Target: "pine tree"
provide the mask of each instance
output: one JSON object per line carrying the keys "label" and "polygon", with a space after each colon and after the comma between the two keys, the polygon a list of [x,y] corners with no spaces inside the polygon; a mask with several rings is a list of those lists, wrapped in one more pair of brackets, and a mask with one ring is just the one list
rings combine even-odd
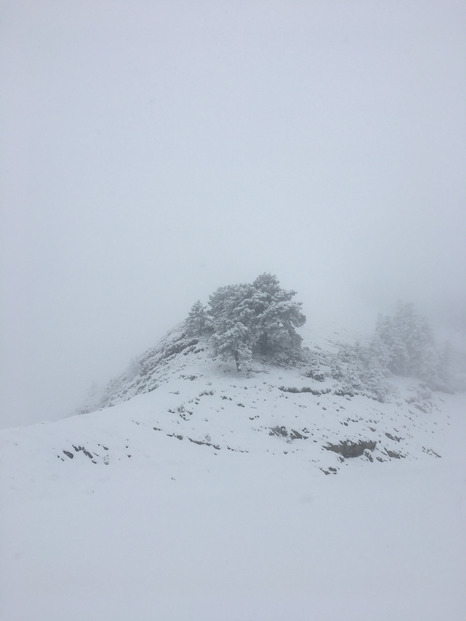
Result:
{"label": "pine tree", "polygon": [[212,341],[215,352],[226,359],[233,358],[238,372],[252,359],[250,331],[251,314],[245,303],[249,296],[250,285],[240,285],[221,286],[209,297],[209,316],[213,332]]}
{"label": "pine tree", "polygon": [[197,337],[204,335],[209,330],[209,318],[205,306],[198,300],[192,306],[186,321],[186,325],[188,336]]}
{"label": "pine tree", "polygon": [[289,361],[298,356],[301,348],[301,338],[296,332],[296,328],[304,325],[305,317],[301,311],[301,304],[291,300],[297,293],[281,289],[277,277],[269,274],[262,274],[251,284],[242,284],[220,287],[210,296],[208,314],[213,335],[212,339],[216,352],[233,358],[238,369],[249,361],[253,355]]}
{"label": "pine tree", "polygon": [[302,339],[296,332],[296,328],[303,326],[307,319],[301,311],[301,303],[293,302],[292,298],[296,295],[296,291],[287,291],[282,289],[276,276],[264,273],[253,282],[253,294],[252,303],[255,318],[254,327],[254,350],[263,356],[272,356],[282,353],[290,355],[300,349]]}
{"label": "pine tree", "polygon": [[225,330],[216,332],[213,336],[213,340],[216,351],[225,359],[232,358],[234,359],[237,371],[241,371],[250,361],[252,356],[251,348],[249,342],[247,329],[242,323],[238,321]]}
{"label": "pine tree", "polygon": [[413,304],[399,304],[393,317],[386,316],[379,318],[371,345],[371,349],[375,359],[385,368],[394,374],[404,376],[414,376],[433,383],[438,375],[439,359],[431,329],[427,321],[416,313]]}

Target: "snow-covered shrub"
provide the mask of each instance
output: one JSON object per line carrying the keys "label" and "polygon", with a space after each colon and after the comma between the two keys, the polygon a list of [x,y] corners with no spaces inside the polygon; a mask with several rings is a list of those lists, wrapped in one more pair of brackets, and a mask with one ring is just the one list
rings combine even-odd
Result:
{"label": "snow-covered shrub", "polygon": [[441,358],[438,352],[432,332],[427,320],[416,313],[413,304],[400,304],[393,316],[384,316],[379,318],[376,327],[375,333],[370,346],[371,354],[383,369],[396,375],[416,377],[432,384],[438,384],[441,376]]}
{"label": "snow-covered shrub", "polygon": [[348,395],[363,394],[382,402],[384,401],[387,394],[387,385],[383,369],[378,361],[374,356],[370,348],[359,343],[352,345],[345,344],[341,346],[340,350],[335,356],[331,363],[331,372],[332,378],[338,382],[334,390],[335,394]]}
{"label": "snow-covered shrub", "polygon": [[305,373],[305,376],[315,380],[321,382],[325,381],[326,376],[325,371],[317,360],[311,358],[308,369]]}

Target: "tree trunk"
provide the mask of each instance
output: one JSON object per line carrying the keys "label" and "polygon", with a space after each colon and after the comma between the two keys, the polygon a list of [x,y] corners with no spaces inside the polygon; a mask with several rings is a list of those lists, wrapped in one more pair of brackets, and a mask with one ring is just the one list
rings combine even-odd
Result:
{"label": "tree trunk", "polygon": [[242,369],[240,369],[239,355],[238,350],[235,350],[234,356],[237,370],[238,372]]}
{"label": "tree trunk", "polygon": [[260,351],[263,356],[267,356],[268,354],[268,338],[267,333],[263,332],[260,337],[259,345]]}

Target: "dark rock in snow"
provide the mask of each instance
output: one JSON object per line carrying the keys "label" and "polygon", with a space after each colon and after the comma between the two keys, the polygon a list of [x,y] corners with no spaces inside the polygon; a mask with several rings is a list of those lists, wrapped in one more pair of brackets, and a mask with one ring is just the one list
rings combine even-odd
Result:
{"label": "dark rock in snow", "polygon": [[290,434],[290,438],[293,439],[308,439],[308,436],[306,436],[297,431],[298,430],[291,429]]}
{"label": "dark rock in snow", "polygon": [[274,436],[272,435],[284,437],[288,437],[288,432],[285,426],[277,426],[270,428],[270,430],[269,435]]}
{"label": "dark rock in snow", "polygon": [[362,441],[362,440],[356,443],[349,441],[343,441],[339,444],[330,444],[324,447],[327,450],[335,452],[339,454],[345,458],[351,458],[358,457],[363,455],[365,450],[367,449],[371,451],[375,449],[377,443],[374,441]]}

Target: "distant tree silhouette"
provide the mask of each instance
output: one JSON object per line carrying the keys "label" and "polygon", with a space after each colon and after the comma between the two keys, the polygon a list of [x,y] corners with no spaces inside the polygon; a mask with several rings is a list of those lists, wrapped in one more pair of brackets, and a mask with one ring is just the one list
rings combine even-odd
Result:
{"label": "distant tree silhouette", "polygon": [[210,322],[206,307],[198,300],[192,306],[186,321],[186,325],[189,336],[201,336],[207,333],[210,323]]}

